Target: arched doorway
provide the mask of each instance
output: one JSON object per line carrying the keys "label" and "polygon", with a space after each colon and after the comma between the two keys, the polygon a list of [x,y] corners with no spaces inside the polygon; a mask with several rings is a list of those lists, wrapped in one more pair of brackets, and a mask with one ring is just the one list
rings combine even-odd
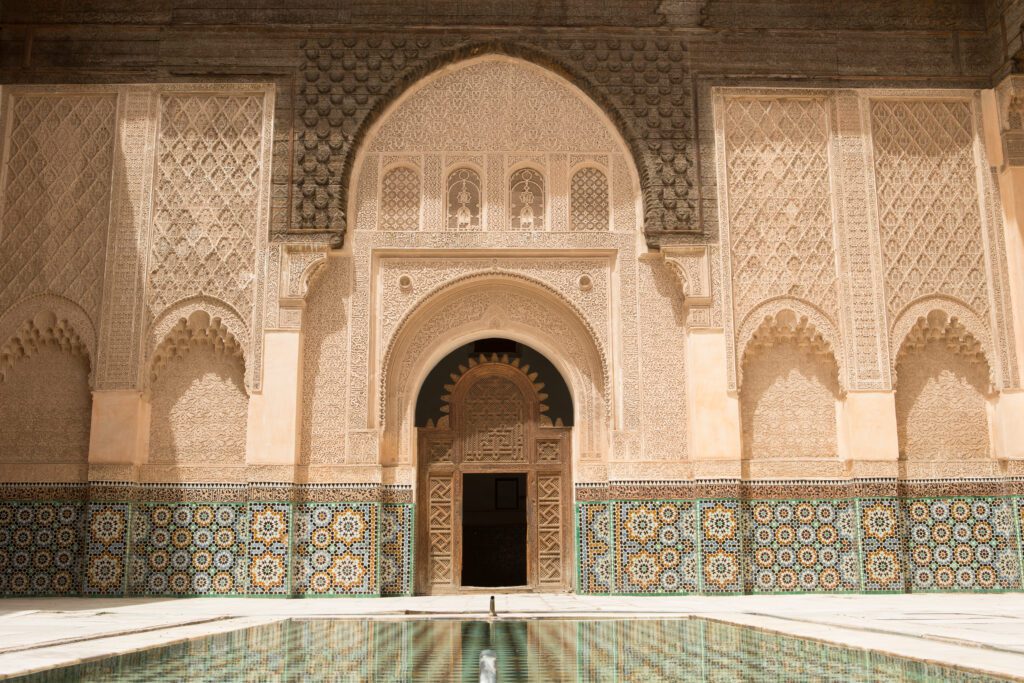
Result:
{"label": "arched doorway", "polygon": [[[503,339],[484,339],[455,350],[438,365],[425,382],[417,407],[417,435],[419,506],[417,529],[417,592],[434,594],[501,587],[540,591],[561,591],[570,588],[571,544],[571,401],[566,386],[552,365],[527,346]],[[436,402],[437,376],[447,377]],[[438,418],[429,417],[434,402]]]}

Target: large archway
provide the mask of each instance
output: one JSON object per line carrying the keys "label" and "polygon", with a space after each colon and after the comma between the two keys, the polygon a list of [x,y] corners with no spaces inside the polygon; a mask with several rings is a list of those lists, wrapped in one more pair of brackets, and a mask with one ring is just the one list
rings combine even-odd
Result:
{"label": "large archway", "polygon": [[[493,587],[556,591],[569,589],[571,581],[571,400],[568,389],[555,367],[530,347],[507,339],[483,339],[456,349],[439,362],[423,384],[417,402],[417,486],[421,512],[417,523],[417,590],[421,593],[445,593]],[[447,375],[447,383],[437,386],[438,375]]]}

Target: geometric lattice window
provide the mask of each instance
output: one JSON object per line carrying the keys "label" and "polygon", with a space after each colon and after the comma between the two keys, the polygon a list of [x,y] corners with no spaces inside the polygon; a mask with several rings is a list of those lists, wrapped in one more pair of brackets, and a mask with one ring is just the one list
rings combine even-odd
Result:
{"label": "geometric lattice window", "polygon": [[580,169],[572,176],[571,185],[571,229],[578,231],[603,231],[609,228],[609,206],[607,178],[603,172],[596,168],[589,167]]}
{"label": "geometric lattice window", "polygon": [[447,184],[447,224],[448,230],[474,230],[480,228],[481,206],[481,184],[479,175],[473,170],[468,168],[459,168],[449,174]]}
{"label": "geometric lattice window", "polygon": [[417,171],[407,167],[397,167],[387,172],[383,178],[381,190],[381,214],[379,226],[381,230],[417,230],[419,226],[420,200],[420,183]]}
{"label": "geometric lattice window", "polygon": [[514,172],[510,179],[510,202],[511,230],[544,230],[545,203],[544,188],[544,178],[538,171],[528,168],[523,168]]}

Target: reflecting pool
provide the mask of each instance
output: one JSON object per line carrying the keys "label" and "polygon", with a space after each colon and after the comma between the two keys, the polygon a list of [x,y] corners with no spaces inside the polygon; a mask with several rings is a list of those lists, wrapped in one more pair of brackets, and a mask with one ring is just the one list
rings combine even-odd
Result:
{"label": "reflecting pool", "polygon": [[293,620],[212,636],[204,639],[50,671],[17,679],[31,681],[255,681],[278,680],[317,681],[479,681],[479,654],[489,648],[497,654],[497,681],[884,681],[993,681],[999,679],[872,652],[851,649],[700,619],[669,620],[609,620],[395,621]]}

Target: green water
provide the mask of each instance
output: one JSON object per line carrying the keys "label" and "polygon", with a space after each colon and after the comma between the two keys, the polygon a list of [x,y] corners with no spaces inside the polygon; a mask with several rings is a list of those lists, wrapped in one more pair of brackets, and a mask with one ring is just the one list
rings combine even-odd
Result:
{"label": "green water", "polygon": [[275,680],[318,681],[460,681],[477,683],[480,652],[489,647],[497,652],[498,681],[873,681],[984,681],[999,680],[924,663],[839,647],[698,619],[681,620],[499,621],[398,621],[294,620],[227,633],[190,642],[56,670],[18,679],[33,681],[259,681]]}

